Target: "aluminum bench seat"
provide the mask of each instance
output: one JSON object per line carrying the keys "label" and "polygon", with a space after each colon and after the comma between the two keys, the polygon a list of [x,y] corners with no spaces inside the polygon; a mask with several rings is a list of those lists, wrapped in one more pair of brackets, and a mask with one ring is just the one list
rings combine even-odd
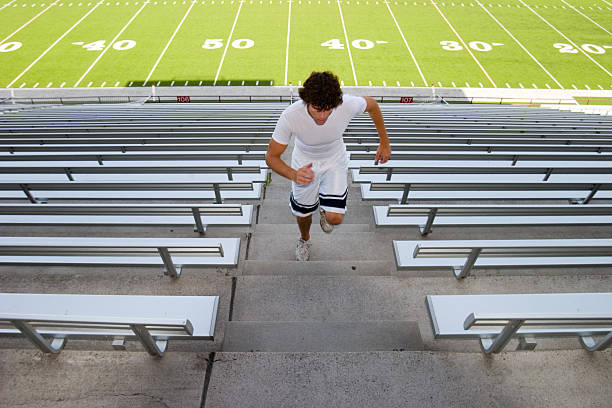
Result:
{"label": "aluminum bench seat", "polygon": [[457,279],[468,277],[473,268],[484,268],[488,267],[501,268],[550,267],[607,266],[612,266],[612,239],[541,239],[539,240],[474,240],[404,241],[394,240],[393,243],[398,269],[423,269],[430,268],[451,269]]}
{"label": "aluminum bench seat", "polygon": [[172,183],[119,181],[99,182],[63,181],[45,182],[30,181],[21,183],[0,181],[0,199],[26,199],[33,203],[45,202],[50,199],[55,200],[89,200],[93,199],[134,200],[175,200],[179,199],[200,200],[213,200],[217,205],[228,199],[253,200],[261,199],[264,183],[242,182],[220,182],[216,183],[188,182],[170,182]]}
{"label": "aluminum bench seat", "polygon": [[[409,153],[403,152],[391,154],[394,160],[485,160],[512,163],[514,165],[520,162],[531,161],[612,161],[612,154],[603,153],[567,152],[539,152],[535,153],[531,152],[510,153],[504,152],[453,152],[419,151]],[[375,151],[369,153],[353,152],[349,152],[349,160],[362,161],[373,163],[375,156]]]}
{"label": "aluminum bench seat", "polygon": [[[565,152],[608,153],[612,151],[612,146],[604,143],[580,144],[578,142],[569,145],[565,144],[541,144],[536,142],[530,143],[526,141],[514,143],[481,143],[476,141],[472,143],[447,143],[441,142],[433,145],[431,139],[428,144],[421,144],[412,142],[408,143],[397,142],[391,136],[390,143],[392,149],[394,153],[424,151],[484,152],[488,153],[495,152],[513,152],[517,153],[528,152]],[[376,142],[372,143],[359,143],[351,142],[346,146],[347,151],[356,152],[376,152],[378,145]]]}
{"label": "aluminum bench seat", "polygon": [[[484,353],[500,353],[511,338],[519,338],[518,350],[531,350],[536,348],[536,337],[577,337],[584,348],[590,351],[602,350],[612,345],[612,293],[556,293],[552,294],[502,294],[480,295],[430,295],[425,298],[434,334],[435,339],[455,338],[478,339]],[[595,336],[601,336],[598,341]]]}
{"label": "aluminum bench seat", "polygon": [[56,181],[107,182],[122,181],[140,182],[187,183],[191,182],[208,183],[232,182],[265,183],[268,176],[268,170],[259,166],[190,166],[188,162],[178,166],[174,165],[145,165],[128,167],[108,163],[102,166],[98,165],[78,165],[61,166],[66,163],[53,162],[46,165],[40,162],[31,167],[6,166],[0,161],[0,181],[13,182],[28,182],[34,180],[41,182],[45,181],[50,182]]}
{"label": "aluminum bench seat", "polygon": [[170,340],[214,340],[214,334],[219,298],[218,296],[152,296],[118,295],[44,294],[28,294],[0,293],[0,337],[15,337],[24,336],[43,352],[50,353],[59,353],[69,339],[104,339],[112,341],[113,349],[124,350],[126,341],[138,340],[150,354],[162,357]]}
{"label": "aluminum bench seat", "polygon": [[524,182],[479,180],[471,177],[471,181],[460,181],[449,179],[445,181],[419,181],[398,183],[390,182],[380,182],[364,183],[360,185],[362,200],[397,200],[399,204],[406,204],[408,200],[531,200],[566,200],[587,205],[592,199],[612,199],[612,183],[564,182],[543,181],[537,182]]}
{"label": "aluminum bench seat", "polygon": [[193,225],[194,230],[204,234],[208,225],[225,226],[251,226],[253,216],[253,206],[238,204],[90,204],[0,204],[0,225],[80,225],[101,226],[153,225],[176,226]]}
{"label": "aluminum bench seat", "polygon": [[431,167],[431,162],[428,166],[399,167],[395,164],[385,167],[379,167],[375,166],[367,167],[362,166],[358,169],[351,169],[352,182],[357,183],[388,182],[400,183],[449,181],[454,180],[468,182],[476,181],[485,182],[505,181],[512,182],[538,182],[543,181],[576,182],[608,183],[612,181],[612,167],[605,167],[587,166],[583,167],[575,166],[568,167],[556,166],[533,167],[524,165],[515,167],[511,166],[488,165],[474,166],[456,166],[440,163],[439,167]]}
{"label": "aluminum bench seat", "polygon": [[0,264],[9,265],[80,265],[165,266],[165,273],[172,277],[179,277],[183,265],[210,266],[236,266],[238,262],[240,238],[100,238],[78,237],[0,237]]}
{"label": "aluminum bench seat", "polygon": [[612,205],[600,205],[596,204],[582,205],[480,205],[476,204],[462,205],[411,205],[402,205],[373,206],[375,222],[377,226],[418,226],[422,235],[428,235],[434,227],[443,226],[461,227],[478,226],[524,226],[545,225],[549,226],[566,225],[576,225],[583,226],[612,224]]}

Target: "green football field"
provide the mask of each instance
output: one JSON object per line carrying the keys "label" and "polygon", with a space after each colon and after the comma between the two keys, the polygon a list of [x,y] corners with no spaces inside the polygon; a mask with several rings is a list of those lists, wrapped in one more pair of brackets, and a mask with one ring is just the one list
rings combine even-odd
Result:
{"label": "green football field", "polygon": [[441,1],[311,0],[200,0],[94,1],[78,0],[0,0],[0,87],[17,88],[103,87],[156,85],[169,86],[218,85],[298,85],[314,70],[332,70],[346,86],[417,86],[580,89],[612,90],[612,0],[491,0],[483,2],[470,0]]}

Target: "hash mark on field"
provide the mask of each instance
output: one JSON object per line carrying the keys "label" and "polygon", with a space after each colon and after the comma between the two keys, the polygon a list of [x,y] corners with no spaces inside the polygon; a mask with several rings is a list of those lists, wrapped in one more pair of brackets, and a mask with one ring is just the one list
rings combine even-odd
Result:
{"label": "hash mark on field", "polygon": [[[39,13],[24,24],[15,31],[5,38],[1,40],[0,39],[0,44],[2,44],[12,37],[14,35],[27,26],[31,23],[41,15],[56,4],[58,0],[57,0],[51,4],[46,8]],[[23,6],[25,7],[25,3]]]}
{"label": "hash mark on field", "polygon": [[401,86],[399,81],[396,81],[397,86],[400,87]]}
{"label": "hash mark on field", "polygon": [[482,88],[484,88],[484,85],[480,82],[479,81],[479,86]]}
{"label": "hash mark on field", "polygon": [[587,90],[591,90],[591,88],[586,84],[585,83],[585,87]]}
{"label": "hash mark on field", "polygon": [[348,52],[350,62],[353,74],[353,77],[355,86],[358,86],[358,84],[355,70],[354,63],[352,58],[351,49],[345,24],[342,11],[341,2],[337,0],[337,3],[340,15],[342,25],[347,46],[346,48]]}
{"label": "hash mark on field", "polygon": [[114,86],[117,87],[118,87],[120,83],[121,82],[117,81]]}
{"label": "hash mark on field", "polygon": [[93,83],[94,82],[89,82],[87,86],[87,87],[91,87]]}
{"label": "hash mark on field", "polygon": [[433,5],[456,36],[460,41],[465,49],[470,55],[494,87],[496,88],[497,86],[484,68],[480,63],[463,39],[455,29],[447,18],[434,1],[430,0],[432,5]]}
{"label": "hash mark on field", "polygon": [[170,85],[171,87],[174,86],[175,81],[173,80]]}
{"label": "hash mark on field", "polygon": [[204,81],[199,81],[199,85],[197,86],[202,86],[202,82]]}
{"label": "hash mark on field", "polygon": [[23,88],[26,84],[25,82],[21,84],[19,88]]}
{"label": "hash mark on field", "polygon": [[34,84],[36,85],[33,86],[33,88],[37,88],[39,84],[38,82]]}
{"label": "hash mark on field", "polygon": [[245,1],[240,1],[238,9],[231,29],[230,33],[226,42],[225,46],[219,66],[214,80],[213,86],[216,85],[226,54],[231,41],[232,36],[238,20],[240,14],[241,8],[244,2]]}
{"label": "hash mark on field", "polygon": [[131,87],[133,85],[133,81],[131,81],[128,86],[129,87]]}
{"label": "hash mark on field", "polygon": [[523,89],[524,89],[524,87],[522,83],[519,83],[520,88]]}
{"label": "hash mark on field", "polygon": [[[386,1],[385,3],[389,12],[390,13],[399,32],[403,40],[405,45],[409,52],[413,61],[414,62],[421,77],[425,86],[427,86],[427,82],[421,69],[404,35],[403,31],[402,31],[396,18],[390,7],[388,2]],[[414,85],[415,84],[411,82],[413,87]]]}
{"label": "hash mark on field", "polygon": [[63,88],[66,84],[66,82],[62,82],[62,85],[61,83],[60,88]]}
{"label": "hash mark on field", "polygon": [[442,87],[442,83],[440,82],[438,82],[439,87]]}
{"label": "hash mark on field", "polygon": [[600,85],[597,86],[602,90],[604,90],[604,88]]}
{"label": "hash mark on field", "polygon": [[[192,2],[191,6],[189,8],[186,12],[179,24],[168,41],[162,52],[156,61],[144,82],[144,84],[146,84],[152,75],[167,50],[177,33],[187,16],[190,12],[195,2]],[[158,85],[159,87],[159,83],[158,81]]]}
{"label": "hash mark on field", "polygon": [[512,33],[488,10],[481,4],[483,3],[478,2],[478,5],[498,24],[527,54],[546,74],[562,89],[564,89],[563,87],[551,73],[540,63]]}
{"label": "hash mark on field", "polygon": [[534,10],[526,4],[525,4],[523,0],[519,0],[522,4],[535,14],[543,21],[560,35],[566,39],[572,46],[580,51],[584,55],[604,71],[610,76],[612,75],[608,70],[596,61],[585,51],[575,43],[568,37],[560,31],[554,26]]}
{"label": "hash mark on field", "polygon": [[506,82],[505,84],[507,88],[511,88],[510,84]]}
{"label": "hash mark on field", "polygon": [[575,86],[577,85],[572,84],[572,88],[574,88],[575,90],[579,89]]}
{"label": "hash mark on field", "polygon": [[534,89],[538,89],[537,85],[533,83],[532,84],[532,85]]}
{"label": "hash mark on field", "polygon": [[101,87],[104,87],[106,84],[105,80],[101,85]]}
{"label": "hash mark on field", "polygon": [[551,86],[547,83],[544,85],[549,89],[551,89]]}
{"label": "hash mark on field", "polygon": [[185,81],[184,87],[185,86],[187,86],[189,81]]}
{"label": "hash mark on field", "polygon": [[50,88],[52,84],[52,82],[48,83],[49,84],[45,87],[47,88]]}
{"label": "hash mark on field", "polygon": [[469,89],[470,86],[468,82],[465,82],[467,88],[468,87]]}
{"label": "hash mark on field", "polygon": [[33,66],[45,55],[59,42],[68,34],[90,14],[97,8],[99,3],[92,8],[82,17],[63,34],[50,46],[38,57],[23,71],[12,81],[6,86],[8,88],[16,81],[22,76]]}
{"label": "hash mark on field", "polygon": [[456,84],[453,82],[451,82],[452,86],[455,87],[456,87]]}
{"label": "hash mark on field", "polygon": [[12,1],[6,4],[2,7],[1,6],[0,11],[6,7],[7,7],[11,4],[15,2],[17,0],[12,0]]}
{"label": "hash mark on field", "polygon": [[411,86],[414,87],[415,85],[413,81],[411,81]]}
{"label": "hash mark on field", "polygon": [[87,75],[111,47],[115,43],[117,39],[128,27],[136,18],[144,8],[148,4],[144,3],[138,10],[130,19],[110,42],[108,46],[104,48],[104,49],[98,56],[81,77],[74,85],[76,88],[79,84]]}
{"label": "hash mark on field", "polygon": [[610,35],[612,35],[612,33],[606,29],[586,15],[581,12],[572,5],[568,3],[564,0],[561,0],[562,2],[575,11],[584,17],[603,30]]}

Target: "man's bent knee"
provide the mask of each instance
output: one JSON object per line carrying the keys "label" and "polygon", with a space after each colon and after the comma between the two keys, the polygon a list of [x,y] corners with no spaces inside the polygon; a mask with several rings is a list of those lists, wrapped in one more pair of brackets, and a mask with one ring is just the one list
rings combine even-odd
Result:
{"label": "man's bent knee", "polygon": [[337,213],[326,211],[325,214],[327,220],[330,224],[337,225],[341,224],[343,220],[344,216],[345,215],[341,213]]}

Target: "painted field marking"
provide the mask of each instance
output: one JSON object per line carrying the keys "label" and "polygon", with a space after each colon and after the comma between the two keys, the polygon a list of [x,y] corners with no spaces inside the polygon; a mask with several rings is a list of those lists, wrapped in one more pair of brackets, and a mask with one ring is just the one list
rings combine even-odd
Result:
{"label": "painted field marking", "polygon": [[61,36],[37,58],[21,73],[12,81],[6,86],[8,88],[22,76],[54,47],[58,43],[67,35],[79,24],[90,14],[101,4],[99,3],[92,8]]}
{"label": "painted field marking", "polygon": [[106,83],[106,81],[104,81],[101,85],[101,87],[105,87]]}
{"label": "painted field marking", "polygon": [[551,86],[547,83],[544,85],[549,89],[551,89]]}
{"label": "painted field marking", "polygon": [[291,19],[292,1],[289,1],[288,14],[287,30],[286,47],[285,68],[285,72],[284,83],[286,87],[288,84],[288,69],[289,51],[290,37],[291,23]]}
{"label": "painted field marking", "polygon": [[587,90],[591,90],[591,88],[586,84],[585,83],[585,87]]}
{"label": "painted field marking", "polygon": [[467,82],[465,82],[467,88],[468,87],[469,89],[470,85],[468,82]]}
{"label": "painted field marking", "polygon": [[52,82],[49,82],[46,87],[46,88],[50,88],[52,84]]}
{"label": "painted field marking", "polygon": [[118,87],[120,83],[121,82],[117,81],[114,86],[117,87]]}
{"label": "painted field marking", "polygon": [[25,82],[21,84],[19,88],[23,88],[26,84]]}
{"label": "painted field marking", "polygon": [[0,41],[0,45],[7,41],[9,39],[14,35],[27,26],[35,20],[41,15],[56,4],[59,0],[56,0],[51,4],[27,22],[20,27],[15,31],[5,38],[1,40]]}
{"label": "painted field marking", "polygon": [[[189,8],[186,12],[182,19],[165,46],[160,55],[154,64],[151,70],[147,76],[144,82],[143,87],[147,83],[163,57],[183,23],[187,17],[195,3],[196,2],[192,2],[191,6]],[[158,84],[159,87],[159,81]]]}
{"label": "painted field marking", "polygon": [[467,45],[459,34],[451,24],[433,0],[430,0],[431,3],[442,17],[453,32],[461,42],[466,50],[474,60],[478,66],[482,71],[493,86],[493,87],[497,88],[495,83],[484,68],[480,63]]}
{"label": "painted field marking", "polygon": [[338,0],[337,3],[340,15],[342,25],[344,33],[345,39],[347,45],[346,49],[347,49],[351,66],[352,69],[355,86],[358,86],[355,69],[352,57],[350,44],[349,42],[348,35],[345,24],[344,20],[341,6],[341,2]]}
{"label": "painted field marking", "polygon": [[530,52],[495,16],[479,1],[477,0],[477,4],[502,28],[525,52],[561,89],[565,89],[557,80]]}
{"label": "painted field marking", "polygon": [[511,88],[510,84],[509,83],[505,83],[505,84],[507,88]]}
{"label": "painted field marking", "polygon": [[0,11],[16,1],[18,0],[12,0],[12,1],[6,4],[0,8]]}
{"label": "painted field marking", "polygon": [[602,90],[604,90],[604,88],[600,85],[597,86]]}
{"label": "painted field marking", "polygon": [[111,41],[108,46],[104,48],[104,49],[98,56],[81,77],[72,87],[77,87],[79,84],[98,62],[111,47],[115,43],[117,39],[128,27],[132,22],[140,13],[148,3],[144,3],[139,9]]}
{"label": "painted field marking", "polygon": [[87,87],[91,87],[93,84],[93,82],[89,82],[87,86]]}
{"label": "painted field marking", "polygon": [[523,0],[519,0],[522,4],[539,17],[543,21],[560,35],[565,38],[568,42],[581,52],[584,55],[599,67],[610,76],[612,76],[612,74],[604,67],[595,60],[587,53],[580,47],[575,44],[572,40],[560,31],[554,26],[534,10],[526,4],[525,4]]}
{"label": "painted field marking", "polygon": [[399,81],[396,81],[397,86],[400,87],[401,86]]}
{"label": "painted field marking", "polygon": [[61,83],[60,88],[63,88],[66,84],[66,82],[62,82],[62,85]]}
{"label": "painted field marking", "polygon": [[244,2],[244,0],[241,0],[231,29],[230,33],[226,42],[223,54],[214,80],[213,86],[216,85],[226,54],[231,41],[232,36],[236,26],[240,13],[242,5]]}
{"label": "painted field marking", "polygon": [[586,15],[580,11],[575,7],[564,0],[561,0],[561,1],[573,10],[575,11],[584,17],[603,30],[610,35],[612,35],[612,33]]}
{"label": "painted field marking", "polygon": [[38,82],[34,84],[33,88],[37,88],[39,84]]}
{"label": "painted field marking", "polygon": [[[404,35],[403,31],[402,31],[394,14],[391,9],[388,1],[385,1],[387,8],[393,19],[395,24],[412,59],[416,66],[425,86],[429,85],[428,84],[418,63]],[[414,83],[411,82],[413,87]]]}

